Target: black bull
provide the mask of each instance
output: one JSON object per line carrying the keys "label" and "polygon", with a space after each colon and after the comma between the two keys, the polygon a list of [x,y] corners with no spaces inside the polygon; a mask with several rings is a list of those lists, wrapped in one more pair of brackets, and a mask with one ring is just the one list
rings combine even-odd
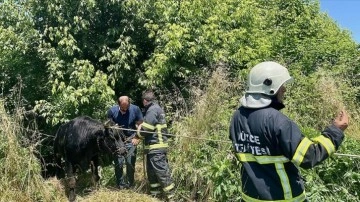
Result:
{"label": "black bull", "polygon": [[76,171],[86,171],[90,165],[93,176],[93,180],[97,183],[100,178],[98,173],[99,155],[102,153],[109,153],[113,155],[125,155],[126,151],[124,144],[122,140],[121,130],[113,129],[108,127],[115,125],[113,122],[109,121],[105,124],[86,116],[76,118],[60,126],[57,132],[54,142],[54,151],[57,167],[58,168],[57,177],[60,178],[59,174],[61,169],[61,158],[63,158],[65,162],[65,172],[68,180],[69,194],[69,200],[72,201],[76,199],[75,188],[76,183],[75,174]]}

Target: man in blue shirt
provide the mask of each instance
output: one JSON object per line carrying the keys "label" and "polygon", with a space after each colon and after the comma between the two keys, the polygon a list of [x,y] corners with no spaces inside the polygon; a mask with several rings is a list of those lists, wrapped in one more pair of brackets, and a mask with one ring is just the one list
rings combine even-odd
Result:
{"label": "man in blue shirt", "polygon": [[[132,143],[132,139],[135,135],[136,132],[124,130],[125,138],[125,145],[127,149],[128,154],[124,157],[114,158],[115,165],[115,169],[116,181],[118,188],[122,189],[127,188],[134,186],[134,179],[136,156],[136,146]],[[139,107],[130,103],[128,96],[121,96],[118,100],[118,104],[110,108],[107,113],[107,117],[112,120],[116,123],[122,128],[127,129],[136,129],[138,124],[139,126],[143,121],[143,116],[141,111]],[[126,181],[123,175],[123,166],[126,162],[126,171],[127,179]]]}

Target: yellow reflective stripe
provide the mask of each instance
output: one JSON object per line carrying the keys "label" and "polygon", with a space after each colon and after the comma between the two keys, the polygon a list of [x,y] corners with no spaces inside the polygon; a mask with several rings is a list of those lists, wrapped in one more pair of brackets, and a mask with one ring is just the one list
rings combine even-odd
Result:
{"label": "yellow reflective stripe", "polygon": [[284,193],[284,199],[291,199],[292,197],[292,193],[288,177],[284,167],[284,164],[282,163],[275,163],[276,170],[280,178],[281,183]]}
{"label": "yellow reflective stripe", "polygon": [[166,143],[162,144],[156,144],[145,146],[145,149],[154,149],[163,148],[167,148],[168,146],[168,144]]}
{"label": "yellow reflective stripe", "polygon": [[160,183],[153,183],[155,184],[150,184],[150,187],[153,188],[160,187],[161,186]]}
{"label": "yellow reflective stripe", "polygon": [[298,196],[294,198],[282,200],[261,200],[253,198],[243,193],[242,194],[242,199],[246,202],[265,202],[263,201],[270,202],[302,202],[306,199],[305,192],[304,192]]}
{"label": "yellow reflective stripe", "polygon": [[292,194],[290,185],[288,177],[284,167],[283,163],[289,162],[289,158],[288,160],[285,156],[256,156],[251,154],[241,153],[236,153],[237,156],[241,162],[256,162],[260,164],[275,164],[275,167],[280,179],[284,193],[284,198],[286,199],[290,199],[292,198]]}
{"label": "yellow reflective stripe", "polygon": [[141,134],[139,129],[138,131],[137,129],[137,136],[142,139],[143,138],[144,138]]}
{"label": "yellow reflective stripe", "polygon": [[155,130],[155,126],[152,125],[145,122],[144,121],[141,125],[141,126],[146,128],[150,130]]}
{"label": "yellow reflective stripe", "polygon": [[168,191],[169,191],[175,187],[174,183],[173,183],[168,186],[164,188],[163,187],[163,191],[167,192]]}
{"label": "yellow reflective stripe", "polygon": [[157,132],[159,143],[159,144],[163,144],[163,139],[161,131],[162,127],[162,125],[158,124],[156,126]]}
{"label": "yellow reflective stripe", "polygon": [[260,164],[264,164],[279,163],[284,163],[289,162],[289,159],[284,156],[256,156],[251,154],[245,153],[236,153],[236,155],[241,162],[256,162]]}
{"label": "yellow reflective stripe", "polygon": [[156,127],[162,129],[163,128],[167,128],[167,124],[157,124]]}
{"label": "yellow reflective stripe", "polygon": [[331,140],[328,138],[322,135],[320,136],[319,136],[313,139],[314,142],[317,142],[321,144],[327,151],[329,155],[333,154],[335,151],[335,147]]}
{"label": "yellow reflective stripe", "polygon": [[302,162],[304,158],[305,154],[306,154],[309,147],[313,142],[309,139],[306,136],[300,143],[297,148],[292,159],[292,162],[297,165],[300,165]]}

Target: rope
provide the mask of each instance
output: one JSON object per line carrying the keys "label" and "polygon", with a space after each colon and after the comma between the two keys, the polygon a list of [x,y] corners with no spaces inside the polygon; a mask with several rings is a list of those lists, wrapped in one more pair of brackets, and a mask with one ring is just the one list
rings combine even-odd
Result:
{"label": "rope", "polygon": [[[177,135],[166,133],[160,133],[163,135],[174,137],[181,137],[193,139],[203,140],[216,142],[227,143],[232,143],[231,141],[221,140],[208,139],[208,138],[195,137],[183,135]],[[137,130],[132,129],[128,129],[116,127],[108,127],[110,128],[123,130],[136,132]],[[145,133],[154,134],[158,134],[158,132],[144,131],[141,132]]]}
{"label": "rope", "polygon": [[[184,135],[177,135],[166,133],[160,133],[167,136],[176,137],[180,137],[194,139],[209,141],[215,142],[226,143],[232,143],[231,141],[221,140],[217,140],[205,138],[188,136]],[[56,136],[39,132],[19,126],[18,126],[15,124],[13,125],[21,129],[35,133],[40,134],[44,136],[50,137],[54,138]],[[334,155],[341,157],[343,156],[351,158],[360,158],[360,155],[346,154],[338,153],[334,153]],[[106,127],[109,128],[121,130],[130,131],[136,132],[137,130],[132,129],[128,129],[119,127]],[[158,132],[143,131],[141,131],[145,133],[154,134]],[[127,139],[126,141],[128,141]],[[130,140],[130,137],[129,138]]]}
{"label": "rope", "polygon": [[[188,136],[182,135],[177,135],[166,133],[160,133],[163,135],[175,137],[181,137],[195,139],[209,141],[225,143],[232,143],[231,141],[221,140],[217,140],[205,138],[195,137]],[[333,154],[340,157],[343,156],[353,158],[360,158],[360,155],[346,154],[339,153],[335,153]],[[109,127],[109,128],[125,130],[130,131],[138,131],[133,129],[128,129],[116,127]],[[157,134],[157,132],[143,131],[142,131],[143,133],[156,134]]]}
{"label": "rope", "polygon": [[360,158],[360,155],[344,154],[340,153],[333,153],[338,156],[343,156],[356,158]]}

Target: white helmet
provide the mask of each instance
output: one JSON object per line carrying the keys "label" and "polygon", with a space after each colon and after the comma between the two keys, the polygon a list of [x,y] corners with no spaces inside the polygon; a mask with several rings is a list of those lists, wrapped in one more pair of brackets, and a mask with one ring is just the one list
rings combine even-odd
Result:
{"label": "white helmet", "polygon": [[269,95],[275,95],[281,86],[285,83],[294,80],[289,74],[288,70],[283,66],[276,62],[266,61],[268,62],[263,62],[256,65],[252,68],[249,74],[248,79],[248,88],[245,93],[257,93]]}

